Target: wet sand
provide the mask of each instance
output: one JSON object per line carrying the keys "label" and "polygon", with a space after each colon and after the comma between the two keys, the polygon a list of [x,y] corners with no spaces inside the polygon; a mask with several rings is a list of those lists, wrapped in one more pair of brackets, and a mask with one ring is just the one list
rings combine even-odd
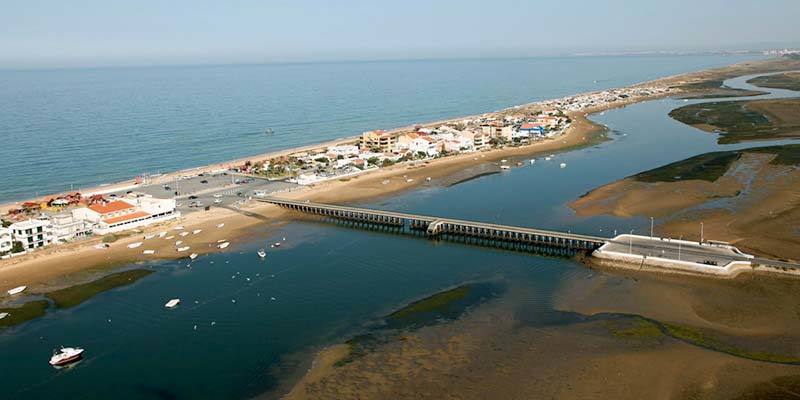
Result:
{"label": "wet sand", "polygon": [[[726,399],[751,391],[753,387],[776,378],[800,374],[800,367],[754,361],[709,350],[661,335],[620,335],[615,320],[586,320],[562,324],[532,325],[519,320],[518,297],[511,295],[486,304],[455,321],[411,331],[344,365],[335,365],[347,350],[340,345],[321,351],[312,369],[284,398],[289,399],[487,399],[568,398],[663,399],[699,398]],[[647,281],[628,276],[595,274],[592,279],[574,277],[559,292],[555,307],[567,311],[580,311],[589,315],[608,312],[641,313],[688,323],[704,323],[727,327],[760,339],[796,330],[795,305],[763,313],[767,307],[752,303],[765,291],[775,289],[773,282],[762,284],[738,283],[709,284],[703,280]],[[782,282],[774,282],[781,290],[768,296],[765,301],[784,301],[800,288],[799,281],[783,288]],[[781,343],[780,350],[797,354],[798,350],[788,340]],[[767,320],[780,322],[763,330],[760,326]],[[692,307],[708,304],[697,312]]]}

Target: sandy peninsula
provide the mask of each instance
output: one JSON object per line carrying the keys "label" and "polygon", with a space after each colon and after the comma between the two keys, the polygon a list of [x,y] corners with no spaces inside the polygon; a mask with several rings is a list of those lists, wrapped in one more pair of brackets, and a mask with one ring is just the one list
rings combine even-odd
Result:
{"label": "sandy peninsula", "polygon": [[[157,238],[143,240],[146,236],[163,231],[174,232],[175,226],[182,226],[186,231],[203,230],[198,234],[185,236],[183,246],[191,246],[191,252],[204,253],[218,251],[215,245],[217,240],[226,239],[234,242],[255,227],[266,223],[278,225],[286,221],[283,211],[273,206],[252,202],[238,210],[217,208],[204,212],[193,213],[169,224],[156,225],[130,234],[118,240],[105,249],[94,248],[101,242],[101,237],[65,245],[52,246],[21,257],[0,261],[0,288],[28,285],[32,292],[41,292],[82,281],[127,263],[158,259],[173,259],[188,256],[175,250],[174,242]],[[345,179],[325,182],[280,195],[292,198],[335,203],[356,202],[409,190],[424,185],[447,184],[452,176],[474,167],[494,163],[502,158],[528,157],[538,154],[546,154],[589,145],[602,139],[603,127],[596,125],[587,118],[588,114],[660,97],[652,96],[615,102],[604,106],[591,107],[568,113],[572,123],[564,134],[555,138],[517,147],[508,147],[435,159],[423,162],[398,164]],[[795,69],[800,68],[800,62],[782,59],[747,62],[711,70],[678,75],[641,83],[630,87],[642,87],[656,85],[674,88],[670,95],[685,95],[714,92],[714,82],[744,74]],[[353,142],[355,137],[245,158],[167,174],[155,180],[167,182],[183,174],[205,172],[226,168],[246,160],[259,160],[335,144]],[[112,188],[131,187],[135,182],[131,181],[97,188],[86,193],[107,191]],[[533,103],[510,108],[497,114],[519,112],[540,103]],[[126,245],[139,241],[144,242],[140,248],[130,249]],[[142,250],[155,250],[153,255],[144,255]],[[431,126],[447,121],[440,121],[424,125]]]}

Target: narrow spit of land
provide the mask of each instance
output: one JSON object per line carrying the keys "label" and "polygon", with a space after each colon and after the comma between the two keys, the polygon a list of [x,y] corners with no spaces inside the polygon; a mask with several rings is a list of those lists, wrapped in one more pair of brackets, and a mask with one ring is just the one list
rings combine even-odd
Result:
{"label": "narrow spit of land", "polygon": [[[129,249],[126,245],[143,239],[144,235],[157,232],[181,225],[188,229],[203,229],[201,234],[188,236],[184,242],[200,253],[220,251],[208,244],[222,238],[235,241],[266,220],[275,226],[284,223],[283,212],[276,207],[262,204],[251,204],[238,211],[221,208],[190,214],[170,224],[152,226],[138,233],[121,238],[102,251],[93,247],[101,240],[96,239],[44,249],[35,253],[0,263],[0,287],[28,285],[32,292],[52,290],[90,279],[124,264],[144,259],[141,248]],[[603,129],[586,118],[588,114],[658,97],[643,97],[584,109],[579,112],[570,112],[572,124],[565,134],[554,139],[525,146],[502,148],[476,154],[466,154],[436,159],[423,164],[412,165],[400,164],[348,179],[330,181],[285,194],[287,198],[304,199],[332,203],[346,203],[391,195],[427,184],[425,178],[432,177],[432,184],[451,181],[450,177],[463,174],[465,170],[505,158],[521,158],[567,150],[590,145],[604,139]],[[725,88],[710,88],[713,84],[700,85],[704,89],[696,89],[698,84],[752,73],[799,69],[800,61],[778,59],[742,63],[722,68],[679,75],[642,83],[643,86],[661,86],[674,88],[670,95],[725,92]],[[176,252],[170,241],[147,243],[147,248],[155,251],[155,255],[146,259],[175,258],[186,256]],[[235,163],[233,162],[195,169],[194,173],[209,171]],[[275,153],[247,158],[253,160],[275,157]],[[163,181],[170,181],[183,172],[162,176]],[[317,148],[343,142],[336,141],[305,148]],[[515,112],[530,107],[536,105],[525,105],[515,108]],[[301,150],[291,149],[279,153],[286,154]]]}

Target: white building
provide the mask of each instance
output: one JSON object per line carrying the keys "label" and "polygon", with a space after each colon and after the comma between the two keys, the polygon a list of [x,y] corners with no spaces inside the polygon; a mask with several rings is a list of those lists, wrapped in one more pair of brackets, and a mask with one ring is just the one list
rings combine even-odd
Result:
{"label": "white building", "polygon": [[430,157],[434,157],[439,154],[439,144],[431,138],[427,136],[423,136],[415,139],[410,143],[409,148],[412,152],[417,153],[424,153]]}
{"label": "white building", "polygon": [[46,246],[52,243],[52,229],[50,221],[46,220],[38,220],[31,219],[15,223],[9,226],[12,232],[13,241],[22,243],[23,247],[27,250],[32,250],[37,248]]}
{"label": "white building", "polygon": [[76,219],[85,220],[92,224],[94,233],[101,235],[149,225],[153,223],[165,221],[179,217],[180,213],[175,210],[176,204],[175,199],[161,199],[145,196],[123,199],[101,204],[97,204],[87,207],[74,210],[73,215]]}
{"label": "white building", "polygon": [[12,234],[12,230],[8,228],[4,228],[0,227],[0,254],[8,252],[12,249],[13,245]]}
{"label": "white building", "polygon": [[53,242],[66,242],[78,237],[86,236],[92,233],[92,224],[81,218],[76,218],[73,212],[64,212],[50,217],[52,228]]}
{"label": "white building", "polygon": [[357,156],[359,153],[359,148],[355,145],[338,145],[336,146],[332,146],[327,148],[327,154],[331,154],[337,157],[341,156],[346,158],[350,156]]}

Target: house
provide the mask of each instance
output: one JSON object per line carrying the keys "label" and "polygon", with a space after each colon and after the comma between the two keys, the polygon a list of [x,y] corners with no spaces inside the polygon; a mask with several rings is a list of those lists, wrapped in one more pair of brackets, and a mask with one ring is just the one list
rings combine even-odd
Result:
{"label": "house", "polygon": [[482,131],[465,131],[462,135],[467,139],[472,141],[473,147],[476,150],[480,150],[488,147],[492,144],[490,142],[492,138],[491,135]]}
{"label": "house", "polygon": [[437,156],[440,152],[440,147],[439,143],[432,138],[427,136],[423,136],[413,140],[410,144],[409,148],[414,154],[421,153],[425,153],[429,157],[433,157]]}
{"label": "house", "polygon": [[538,124],[530,123],[525,123],[519,128],[519,132],[527,135],[528,136],[540,136],[544,135],[545,131],[544,127]]}
{"label": "house", "polygon": [[419,133],[413,132],[409,132],[403,134],[398,137],[396,141],[394,150],[399,151],[410,150],[411,142],[420,137]]}
{"label": "house", "polygon": [[86,207],[73,210],[73,218],[90,222],[94,233],[101,235],[149,225],[153,223],[165,221],[179,217],[180,213],[176,211],[176,203],[174,199],[159,199],[148,196],[140,196],[125,199],[128,201],[119,200],[96,204]]}
{"label": "house", "polygon": [[72,212],[64,212],[51,216],[50,218],[52,229],[53,242],[67,242],[76,238],[87,236],[92,233],[92,228],[91,223],[80,218],[76,218]]}
{"label": "house", "polygon": [[51,224],[49,220],[30,219],[15,223],[9,226],[12,232],[13,241],[22,243],[23,247],[27,250],[31,250],[46,246],[52,243],[52,237]]}
{"label": "house", "polygon": [[10,228],[6,228],[0,227],[0,254],[4,254],[11,251],[13,246],[12,231]]}
{"label": "house", "polygon": [[388,133],[382,130],[372,131],[364,132],[360,138],[359,147],[362,149],[370,149],[384,151],[393,151],[397,140],[397,135]]}
{"label": "house", "polygon": [[332,146],[327,149],[327,154],[333,158],[337,158],[341,156],[342,157],[347,158],[351,156],[355,156],[359,154],[359,148],[354,145],[339,145],[335,146]]}

